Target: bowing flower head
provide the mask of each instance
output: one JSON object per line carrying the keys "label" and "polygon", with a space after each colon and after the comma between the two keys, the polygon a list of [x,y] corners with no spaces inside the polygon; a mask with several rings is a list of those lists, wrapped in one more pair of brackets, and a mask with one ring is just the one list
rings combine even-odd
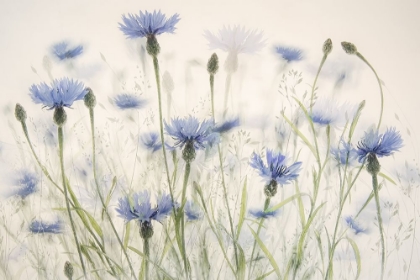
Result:
{"label": "bowing flower head", "polygon": [[67,42],[62,42],[54,45],[53,45],[52,49],[52,53],[60,60],[72,59],[82,54],[83,52],[83,46],[80,45],[73,48],[69,47]]}
{"label": "bowing flower head", "polygon": [[269,211],[265,211],[257,209],[251,209],[250,211],[249,209],[249,214],[255,218],[258,219],[262,218],[263,219],[274,217],[276,217],[280,212],[280,210]]}
{"label": "bowing flower head", "polygon": [[283,59],[288,63],[290,63],[294,61],[299,61],[303,59],[303,51],[297,48],[294,48],[282,46],[276,46],[275,48],[275,52]]}
{"label": "bowing flower head", "polygon": [[312,112],[311,112],[310,116],[313,122],[318,124],[322,126],[328,126],[326,125],[335,126],[341,126],[345,124],[346,120],[346,114],[348,119],[352,119],[357,110],[357,107],[346,104],[347,103],[339,105],[337,101],[333,99],[321,98],[316,101],[312,108]]}
{"label": "bowing flower head", "polygon": [[342,165],[346,165],[347,164],[352,165],[355,161],[356,160],[358,155],[356,149],[354,149],[352,145],[342,140],[341,139],[340,144],[337,148],[331,148],[331,153],[337,162]]}
{"label": "bowing flower head", "polygon": [[279,184],[283,185],[288,184],[299,176],[300,169],[302,162],[296,162],[289,166],[287,164],[288,159],[280,153],[276,153],[271,150],[267,149],[266,154],[267,166],[263,161],[260,155],[259,155],[254,152],[251,157],[250,166],[257,170],[265,182],[266,183],[265,190],[264,190],[267,197],[273,197],[277,192],[277,185]]}
{"label": "bowing flower head", "polygon": [[18,188],[12,192],[12,195],[20,196],[23,200],[24,199],[31,194],[36,192],[38,189],[38,184],[39,180],[36,174],[35,174],[26,169],[19,171],[17,175],[14,179],[13,185],[18,186],[20,187]]}
{"label": "bowing flower head", "polygon": [[117,107],[122,110],[135,109],[139,109],[143,107],[145,105],[146,101],[141,99],[137,96],[132,94],[119,94],[114,98],[114,102]]}
{"label": "bowing flower head", "polygon": [[44,222],[40,220],[33,220],[29,226],[29,231],[36,234],[45,233],[57,234],[62,233],[63,229],[63,225],[61,221],[59,219],[55,222],[50,223]]}

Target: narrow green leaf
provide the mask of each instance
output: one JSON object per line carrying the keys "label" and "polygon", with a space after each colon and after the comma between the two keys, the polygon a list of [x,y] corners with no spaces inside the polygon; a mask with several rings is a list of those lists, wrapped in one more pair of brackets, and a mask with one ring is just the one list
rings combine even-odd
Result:
{"label": "narrow green leaf", "polygon": [[101,218],[103,219],[105,213],[105,209],[107,209],[109,203],[112,197],[112,195],[115,189],[117,181],[117,177],[115,176],[114,176],[111,187],[109,191],[105,201],[104,203],[105,205],[103,210],[102,208],[102,213]]}
{"label": "narrow green leaf", "polygon": [[355,241],[348,237],[344,238],[349,242],[353,249],[355,255],[357,266],[357,274],[355,279],[357,280],[359,278],[361,270],[361,261],[360,252],[356,243],[355,242]]}
{"label": "narrow green leaf", "polygon": [[311,151],[317,159],[317,155],[315,149],[311,143],[310,142],[298,128],[282,113],[283,118],[286,120],[286,121],[291,127],[296,134],[301,138]]}
{"label": "narrow green leaf", "polygon": [[243,223],[245,219],[246,212],[247,206],[247,177],[245,177],[244,185],[243,187],[241,199],[241,205],[239,219],[237,227],[237,230],[236,239],[238,239],[242,228]]}
{"label": "narrow green leaf", "polygon": [[244,252],[241,246],[237,243],[237,246],[239,253],[238,267],[236,275],[238,280],[242,280],[245,279],[246,265],[246,260]]}
{"label": "narrow green leaf", "polygon": [[266,210],[266,212],[272,212],[278,209],[279,209],[284,206],[288,203],[299,197],[304,196],[309,196],[308,194],[304,193],[298,193],[300,194],[296,194],[284,200],[280,203]]}
{"label": "narrow green leaf", "polygon": [[[158,270],[162,273],[169,279],[175,279],[167,272],[162,268],[155,263],[152,259],[149,259],[149,263],[151,264]],[[128,249],[129,249],[137,254],[143,258],[145,257],[143,253],[137,249],[133,247],[129,246],[128,245]]]}
{"label": "narrow green leaf", "polygon": [[124,239],[123,243],[124,249],[127,249],[130,236],[131,223],[127,222],[125,225],[125,232]]}

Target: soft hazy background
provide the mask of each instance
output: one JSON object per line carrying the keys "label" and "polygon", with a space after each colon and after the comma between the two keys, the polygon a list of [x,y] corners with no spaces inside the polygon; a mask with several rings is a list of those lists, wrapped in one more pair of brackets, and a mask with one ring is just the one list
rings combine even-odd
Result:
{"label": "soft hazy background", "polygon": [[[357,58],[346,55],[341,49],[340,41],[351,41],[374,67],[384,84],[385,112],[383,126],[396,126],[402,133],[406,145],[395,158],[395,162],[402,165],[406,161],[411,166],[418,166],[420,127],[418,123],[420,94],[419,90],[420,40],[419,1],[158,1],[13,1],[0,0],[0,32],[1,36],[0,55],[0,151],[6,152],[14,150],[16,145],[9,123],[16,125],[13,110],[16,102],[22,103],[33,120],[51,118],[52,113],[31,102],[28,89],[31,84],[50,80],[47,68],[55,79],[65,75],[82,81],[93,89],[103,110],[96,112],[106,117],[115,112],[108,98],[123,92],[139,91],[151,104],[156,105],[153,76],[150,67],[143,70],[138,54],[142,40],[127,40],[118,27],[122,14],[159,9],[168,16],[178,12],[181,18],[174,35],[166,34],[158,38],[162,48],[160,57],[162,74],[166,70],[174,77],[175,87],[173,112],[182,116],[200,109],[201,102],[208,102],[208,85],[205,64],[213,51],[208,49],[203,33],[205,29],[215,32],[224,25],[244,24],[245,28],[263,30],[267,46],[257,54],[239,56],[240,70],[233,85],[234,104],[230,112],[231,116],[240,113],[245,126],[252,128],[268,126],[279,115],[280,105],[274,98],[279,96],[277,91],[280,79],[278,71],[285,67],[272,50],[275,43],[303,49],[305,59],[301,62],[287,66],[286,72],[291,69],[302,71],[305,84],[311,84],[322,55],[321,46],[328,37],[332,39],[334,48],[321,75],[318,94],[327,96],[335,95],[344,100],[358,102],[367,100],[361,124],[362,129],[377,121],[379,110],[379,89],[373,73]],[[50,51],[51,46],[64,40],[84,46],[84,54],[71,63],[59,63],[52,58]],[[216,101],[222,103],[223,83],[218,83],[216,91]],[[391,166],[389,160],[383,170],[391,175],[398,166]],[[338,76],[344,72],[346,76],[340,85],[334,84]],[[413,275],[419,276],[419,267],[413,263]],[[225,74],[222,68],[217,79],[224,81]],[[217,50],[222,63],[227,55]],[[414,261],[419,259],[418,250],[414,250]],[[74,105],[80,116],[80,111],[84,106]],[[412,198],[418,202],[417,189]],[[69,123],[75,120],[69,113]],[[136,87],[136,83],[140,84],[141,90]],[[407,210],[411,214],[419,212]]]}

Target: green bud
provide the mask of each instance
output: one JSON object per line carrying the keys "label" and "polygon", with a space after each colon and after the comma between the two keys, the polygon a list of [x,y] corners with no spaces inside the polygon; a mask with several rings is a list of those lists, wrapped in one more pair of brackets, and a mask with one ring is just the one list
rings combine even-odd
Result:
{"label": "green bud", "polygon": [[377,175],[380,171],[380,167],[381,167],[376,155],[373,153],[369,153],[367,157],[367,171],[372,175]]}
{"label": "green bud", "polygon": [[148,239],[152,237],[154,233],[152,223],[148,221],[145,221],[140,223],[140,230],[139,230],[141,238],[146,239]]}
{"label": "green bud", "polygon": [[65,276],[69,279],[72,279],[74,270],[72,264],[68,261],[66,261],[64,265],[64,272]]}
{"label": "green bud", "polygon": [[277,181],[273,180],[271,180],[271,182],[267,185],[264,188],[264,192],[267,198],[271,198],[272,197],[277,193],[278,185]]}
{"label": "green bud", "polygon": [[147,40],[146,49],[149,55],[153,56],[157,56],[160,52],[160,46],[155,36],[153,35],[151,35],[147,37]]}
{"label": "green bud", "polygon": [[341,42],[342,47],[344,51],[348,54],[353,54],[357,53],[357,50],[356,46],[352,43],[348,42]]}
{"label": "green bud", "polygon": [[324,54],[327,55],[332,52],[333,46],[332,42],[330,38],[329,38],[324,42],[323,47],[322,49]]}
{"label": "green bud", "polygon": [[55,124],[59,127],[63,126],[65,123],[67,119],[67,115],[63,107],[56,107],[54,113],[53,119]]}
{"label": "green bud", "polygon": [[207,68],[207,72],[208,70],[209,74],[212,74],[215,75],[219,68],[219,62],[218,57],[216,53],[213,53],[211,57],[208,61]]}
{"label": "green bud", "polygon": [[182,152],[182,156],[184,160],[188,163],[192,162],[195,159],[196,153],[194,146],[194,144],[193,140],[189,140],[186,144]]}
{"label": "green bud", "polygon": [[85,89],[89,92],[84,96],[84,103],[86,107],[90,108],[94,108],[96,105],[96,98],[91,88],[87,88]]}
{"label": "green bud", "polygon": [[18,102],[15,107],[15,115],[16,119],[20,122],[25,122],[27,117],[27,115],[25,110]]}

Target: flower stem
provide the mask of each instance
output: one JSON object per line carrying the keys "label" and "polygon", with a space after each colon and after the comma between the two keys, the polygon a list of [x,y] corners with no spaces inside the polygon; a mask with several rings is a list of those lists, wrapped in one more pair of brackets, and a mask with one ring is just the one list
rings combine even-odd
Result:
{"label": "flower stem", "polygon": [[367,61],[361,53],[357,52],[356,51],[356,56],[360,58],[364,63],[366,63],[373,72],[374,73],[378,83],[380,89],[381,101],[381,106],[379,120],[377,128],[379,130],[382,120],[383,113],[384,107],[384,99],[382,85],[380,79],[372,65]]}
{"label": "flower stem", "polygon": [[[129,257],[125,248],[120,238],[113,222],[106,207],[103,196],[102,195],[99,186],[96,170],[96,146],[95,142],[94,119],[94,109],[89,107],[90,121],[91,126],[92,148],[93,171],[96,189],[102,205],[103,209],[108,219],[114,233],[125,256],[128,262],[133,278],[136,279],[136,276]],[[114,266],[110,265],[112,271],[115,273]],[[104,254],[105,252],[105,248],[103,248]]]}
{"label": "flower stem", "polygon": [[65,173],[63,159],[63,153],[64,149],[63,144],[63,130],[61,126],[60,127],[59,125],[58,130],[59,150],[60,164],[62,176],[64,193],[67,211],[69,216],[70,222],[76,245],[80,261],[85,279],[86,277],[86,269],[84,264],[80,246],[76,232],[75,225],[72,216],[70,208],[68,195],[67,188],[66,178]]}
{"label": "flower stem", "polygon": [[379,197],[378,184],[377,174],[372,174],[372,186],[374,191],[374,195],[376,204],[377,213],[379,230],[380,231],[381,247],[381,278],[379,279],[383,279],[384,275],[385,261],[385,245],[383,229],[383,225],[381,213]]}
{"label": "flower stem", "polygon": [[186,165],[185,169],[183,186],[181,200],[181,206],[179,210],[179,214],[181,217],[181,228],[182,256],[184,264],[185,273],[188,280],[190,277],[189,278],[188,260],[186,255],[185,238],[185,221],[184,208],[186,201],[186,191],[190,172],[191,166],[189,162],[187,162]]}
{"label": "flower stem", "polygon": [[147,280],[149,279],[149,273],[148,275],[149,269],[149,261],[150,253],[149,242],[149,238],[144,238],[143,241],[143,252],[145,256],[143,259],[144,275],[144,279]]}

